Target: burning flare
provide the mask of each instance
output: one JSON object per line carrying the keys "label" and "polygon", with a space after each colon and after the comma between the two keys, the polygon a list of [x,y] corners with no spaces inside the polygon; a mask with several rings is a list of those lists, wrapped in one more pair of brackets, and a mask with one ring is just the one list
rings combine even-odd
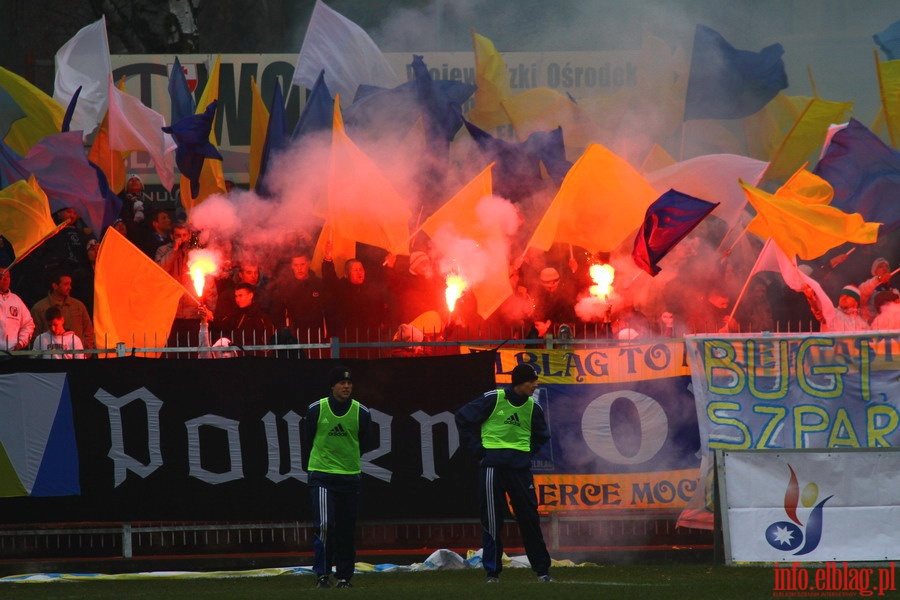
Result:
{"label": "burning flare", "polygon": [[202,297],[204,289],[205,279],[207,275],[215,273],[217,270],[216,256],[212,251],[201,249],[191,252],[188,262],[189,272],[193,282],[194,287],[198,297]]}
{"label": "burning flare", "polygon": [[451,313],[454,311],[455,305],[465,290],[468,286],[468,282],[461,276],[459,274],[451,273],[446,277],[446,285],[445,296],[448,308]]}
{"label": "burning flare", "polygon": [[594,264],[590,266],[589,273],[595,285],[591,286],[589,290],[591,295],[604,300],[609,296],[612,291],[612,285],[615,274],[614,268],[608,264]]}

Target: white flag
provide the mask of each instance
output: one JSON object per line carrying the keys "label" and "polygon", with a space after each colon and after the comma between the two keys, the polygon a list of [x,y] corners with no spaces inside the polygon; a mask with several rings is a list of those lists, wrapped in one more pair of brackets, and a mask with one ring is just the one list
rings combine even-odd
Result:
{"label": "white flag", "polygon": [[293,76],[293,83],[308,89],[312,88],[321,71],[325,70],[325,82],[331,94],[337,94],[348,103],[354,99],[358,86],[364,84],[390,88],[396,87],[402,82],[373,40],[357,25],[318,0],[315,6],[301,49]]}
{"label": "white flag", "polygon": [[789,259],[773,240],[769,238],[763,248],[748,278],[761,271],[772,271],[780,273],[787,286],[796,291],[802,291],[806,284],[813,289],[818,300],[824,317],[827,323],[832,322],[835,312],[835,308],[831,300],[818,282],[801,271],[796,264],[796,258]]}
{"label": "white flag", "polygon": [[757,182],[767,166],[767,162],[743,156],[727,154],[714,154],[696,157],[663,168],[645,175],[647,180],[657,193],[662,194],[671,189],[705,200],[720,203],[715,212],[715,216],[722,220],[730,227],[735,225],[742,213],[748,200],[737,180]]}
{"label": "white flag", "polygon": [[166,125],[164,117],[141,103],[140,100],[113,86],[112,77],[108,75],[109,103],[109,142],[111,150],[126,151],[143,151],[149,154],[163,186],[170,191],[175,185],[175,153],[176,145],[171,135],[163,132],[162,127]]}
{"label": "white flag", "polygon": [[70,129],[83,131],[85,137],[92,133],[103,120],[108,104],[108,95],[106,83],[111,73],[111,68],[105,17],[83,28],[64,45],[59,49],[55,56],[56,73],[53,98],[59,102],[63,107],[67,107],[78,88],[82,88],[77,101]]}

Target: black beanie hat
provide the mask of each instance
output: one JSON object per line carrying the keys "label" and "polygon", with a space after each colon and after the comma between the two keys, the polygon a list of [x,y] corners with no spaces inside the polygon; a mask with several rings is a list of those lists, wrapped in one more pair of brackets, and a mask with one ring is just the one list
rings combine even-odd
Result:
{"label": "black beanie hat", "polygon": [[537,380],[538,376],[534,368],[528,364],[518,364],[513,370],[511,376],[512,382],[512,386],[515,386],[525,382]]}
{"label": "black beanie hat", "polygon": [[347,366],[336,366],[329,371],[328,381],[329,387],[332,387],[341,381],[346,380],[352,380],[351,372]]}

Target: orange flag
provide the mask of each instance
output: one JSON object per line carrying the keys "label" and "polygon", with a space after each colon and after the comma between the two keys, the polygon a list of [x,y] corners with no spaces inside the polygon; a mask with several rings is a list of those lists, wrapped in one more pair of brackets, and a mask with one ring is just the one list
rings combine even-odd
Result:
{"label": "orange flag", "polygon": [[488,224],[491,231],[485,231],[482,223],[475,216],[477,212],[477,205],[484,197],[492,195],[492,168],[493,162],[478,175],[469,182],[448,201],[431,215],[421,226],[421,230],[433,238],[440,227],[450,223],[459,235],[475,240],[496,231],[496,224]]}
{"label": "orange flag", "polygon": [[106,232],[100,245],[95,270],[94,305],[94,326],[98,347],[110,348],[121,342],[133,347],[161,347],[165,346],[178,304],[185,291],[182,285],[111,226]]}
{"label": "orange flag", "polygon": [[603,146],[595,144],[589,147],[581,158],[575,163],[566,176],[561,187],[539,223],[527,246],[547,251],[555,241],[580,246],[592,253],[613,251],[624,241],[631,238],[643,222],[647,209],[659,196],[646,180],[626,161]]}
{"label": "orange flag", "polygon": [[765,239],[771,237],[790,260],[796,256],[803,260],[812,260],[821,256],[830,250],[846,242],[869,244],[877,242],[879,223],[866,222],[859,213],[846,213],[827,204],[833,193],[829,184],[813,174],[804,172],[795,174],[775,195],[740,181],[745,194],[758,215],[751,223],[751,232]]}
{"label": "orange flag", "polygon": [[321,268],[325,255],[325,248],[327,243],[330,243],[332,247],[332,259],[337,276],[341,277],[346,262],[356,256],[356,241],[336,234],[331,224],[327,221],[323,226],[316,245],[311,261],[311,268],[321,277],[322,273]]}
{"label": "orange flag", "polygon": [[409,222],[411,214],[406,202],[375,164],[345,133],[338,97],[334,101],[334,121],[327,198],[326,220],[333,228],[336,236],[382,248],[390,253],[400,255],[408,254]]}
{"label": "orange flag", "polygon": [[[486,319],[512,294],[508,271],[508,243],[501,230],[491,215],[496,214],[488,207],[488,215],[481,210],[486,200],[493,198],[491,170],[493,163],[468,183],[422,224],[421,229],[433,239],[438,239],[444,234],[438,233],[443,229],[456,238],[472,242],[467,251],[481,251],[488,255],[478,262],[479,272],[461,272],[476,300],[478,314]],[[467,261],[460,257],[447,256],[448,260],[457,259],[463,270]],[[502,200],[494,199],[496,203]]]}

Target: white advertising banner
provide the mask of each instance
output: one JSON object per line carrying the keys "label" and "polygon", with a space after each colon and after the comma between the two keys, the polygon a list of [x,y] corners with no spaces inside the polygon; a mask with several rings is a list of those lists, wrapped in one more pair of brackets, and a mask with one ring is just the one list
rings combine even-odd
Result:
{"label": "white advertising banner", "polygon": [[719,464],[724,536],[728,561],[780,563],[851,561],[886,561],[900,558],[900,529],[896,525],[900,516],[900,451],[892,449],[844,450],[751,451],[722,451]]}
{"label": "white advertising banner", "polygon": [[826,333],[768,335],[686,336],[686,347],[696,405],[701,446],[701,480],[706,484],[679,519],[681,526],[712,528],[712,495],[708,485],[712,480],[712,451],[848,448],[888,448],[900,446],[900,339],[895,332],[872,332],[855,335]]}

